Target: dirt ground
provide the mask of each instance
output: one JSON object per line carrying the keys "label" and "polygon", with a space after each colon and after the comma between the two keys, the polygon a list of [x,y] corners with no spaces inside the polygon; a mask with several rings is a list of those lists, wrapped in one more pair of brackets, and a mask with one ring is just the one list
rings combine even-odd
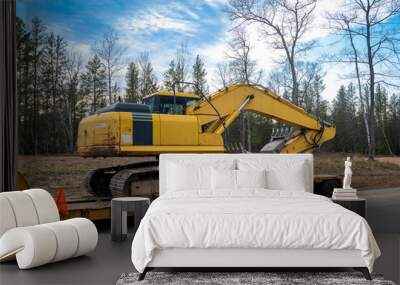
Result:
{"label": "dirt ground", "polygon": [[396,156],[379,156],[373,161],[369,161],[366,156],[362,155],[331,153],[327,154],[315,154],[314,167],[315,174],[337,174],[343,176],[344,170],[344,161],[347,156],[351,156],[353,161],[352,168],[353,172],[352,187],[356,188],[360,190],[396,187],[400,187],[400,157]]}
{"label": "dirt ground", "polygon": [[[147,158],[142,157],[122,158],[82,158],[78,156],[60,156],[20,156],[18,162],[18,169],[26,178],[30,187],[38,187],[50,190],[53,195],[60,189],[65,189],[68,198],[73,196],[74,194],[83,192],[82,182],[86,173],[90,170],[100,167],[105,167],[141,161]],[[357,155],[353,155],[353,181],[352,186],[360,190],[367,189],[374,189],[400,186],[400,157],[391,157],[385,156],[379,157],[374,161],[368,161],[365,156]],[[343,175],[343,162],[348,154],[335,154],[315,154],[315,163],[314,161],[315,174],[328,174]]]}
{"label": "dirt ground", "polygon": [[55,197],[57,192],[61,189],[64,189],[66,193],[68,201],[74,200],[86,192],[83,186],[83,181],[87,172],[96,168],[107,167],[138,162],[148,159],[148,158],[139,157],[107,158],[83,158],[78,156],[66,155],[41,156],[19,156],[18,161],[18,169],[26,179],[30,188],[42,188],[48,190]]}

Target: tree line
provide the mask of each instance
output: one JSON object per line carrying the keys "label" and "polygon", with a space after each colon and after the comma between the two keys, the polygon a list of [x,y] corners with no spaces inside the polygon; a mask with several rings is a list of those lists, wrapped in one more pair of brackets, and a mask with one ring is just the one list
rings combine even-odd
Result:
{"label": "tree line", "polygon": [[[369,20],[365,25],[359,18],[360,12],[350,16],[342,11],[328,16],[333,29],[347,42],[346,49],[325,57],[331,62],[339,62],[353,67],[355,71],[347,76],[348,85],[340,86],[333,101],[329,102],[321,97],[325,87],[322,61],[303,61],[301,55],[315,47],[315,42],[302,39],[312,23],[316,0],[272,1],[235,0],[229,2],[229,12],[233,23],[241,22],[232,31],[225,58],[211,71],[221,88],[235,82],[245,82],[265,85],[279,95],[324,120],[333,122],[337,127],[337,135],[334,141],[325,145],[324,149],[328,151],[356,152],[367,153],[372,157],[376,154],[400,154],[400,94],[389,94],[388,87],[396,87],[397,70],[385,69],[379,65],[389,59],[395,62],[397,52],[393,37],[381,38],[381,43],[376,38],[382,36],[382,29],[378,35],[376,29],[381,23],[377,19],[389,18],[396,14],[392,6],[392,13],[381,15],[383,8],[376,10],[373,26]],[[126,48],[120,45],[118,33],[111,29],[106,31],[101,40],[93,45],[91,57],[85,62],[80,54],[71,51],[66,40],[61,36],[47,31],[46,26],[37,18],[33,18],[29,24],[17,18],[17,61],[19,150],[21,154],[73,153],[76,149],[77,131],[80,119],[104,106],[120,101],[141,103],[144,96],[163,89],[208,94],[209,88],[206,78],[208,71],[200,55],[192,56],[186,42],[180,45],[162,76],[162,80],[158,81],[149,54],[141,52],[135,60],[126,60]],[[240,144],[243,149],[256,152],[271,138],[272,129],[281,126],[269,118],[245,113],[223,134],[226,144]],[[253,58],[253,47],[248,32],[253,24],[262,32],[271,47],[283,51],[282,65],[266,75]],[[122,91],[118,77],[126,66],[126,88]],[[368,9],[370,14],[376,7],[360,7],[361,11]],[[362,44],[358,37],[366,39],[368,44]],[[363,1],[354,1],[354,9]],[[288,20],[278,21],[283,14]],[[371,49],[366,38],[369,32]],[[368,59],[370,51],[373,55],[372,62]],[[371,82],[371,73],[375,79]]]}
{"label": "tree line", "polygon": [[[77,133],[80,120],[85,116],[96,111],[100,108],[114,103],[120,99],[121,89],[116,77],[125,65],[124,58],[125,48],[118,44],[118,35],[114,30],[109,30],[104,33],[102,40],[93,46],[93,56],[87,60],[85,65],[81,54],[71,51],[68,46],[68,42],[61,36],[48,31],[45,25],[39,18],[35,17],[28,24],[17,18],[16,28],[17,44],[17,70],[19,153],[24,154],[73,153],[76,149]],[[130,69],[135,68],[139,77],[138,88],[140,94],[149,94],[158,90],[157,80],[148,54],[143,52],[139,57],[137,68],[130,65]],[[127,88],[127,101],[131,94]],[[135,86],[131,87],[136,90]]]}

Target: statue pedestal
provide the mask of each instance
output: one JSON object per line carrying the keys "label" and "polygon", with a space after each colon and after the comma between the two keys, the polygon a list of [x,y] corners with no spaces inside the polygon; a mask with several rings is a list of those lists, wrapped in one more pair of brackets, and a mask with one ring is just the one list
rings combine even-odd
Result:
{"label": "statue pedestal", "polygon": [[357,189],[351,188],[352,189],[334,188],[333,194],[332,195],[332,199],[341,200],[353,200],[358,199],[357,193]]}

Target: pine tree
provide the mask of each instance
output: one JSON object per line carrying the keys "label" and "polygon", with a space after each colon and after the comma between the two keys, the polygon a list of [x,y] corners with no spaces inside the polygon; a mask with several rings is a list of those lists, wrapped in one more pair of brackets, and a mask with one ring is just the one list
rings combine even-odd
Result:
{"label": "pine tree", "polygon": [[88,98],[91,106],[90,109],[91,112],[95,112],[98,108],[106,105],[106,95],[107,87],[106,76],[106,72],[98,56],[96,55],[86,64],[86,72],[82,74],[81,78],[82,82],[82,89],[85,94]]}
{"label": "pine tree", "polygon": [[317,74],[314,79],[312,83],[312,87],[311,89],[313,100],[313,108],[312,113],[316,115],[319,118],[326,120],[327,116],[327,108],[328,102],[323,100],[322,97],[322,93],[325,89],[325,85],[323,79],[320,75]]}
{"label": "pine tree", "polygon": [[66,71],[65,69],[67,61],[66,56],[66,42],[61,36],[51,33],[46,39],[42,56],[41,87],[43,95],[42,96],[42,107],[43,111],[42,120],[45,126],[44,130],[40,132],[42,152],[47,153],[51,152],[54,153],[59,151],[64,148],[64,139],[62,129],[57,127],[57,123],[61,117],[60,113],[62,96],[64,92],[64,83],[66,75]]}
{"label": "pine tree", "polygon": [[86,102],[83,97],[83,92],[80,92],[80,76],[82,60],[80,55],[72,53],[70,53],[67,58],[66,68],[66,75],[64,91],[62,95],[61,110],[62,117],[61,122],[62,123],[65,135],[66,145],[67,151],[73,153],[77,139],[77,133],[79,122],[84,116],[84,114],[86,107]]}
{"label": "pine tree", "polygon": [[139,62],[140,74],[139,81],[140,79],[140,92],[141,96],[144,96],[157,92],[158,89],[156,76],[155,76],[151,62],[148,53],[144,53],[140,54],[138,62]]}
{"label": "pine tree", "polygon": [[32,50],[32,45],[30,35],[24,22],[18,17],[16,19],[16,45],[17,43],[16,52],[17,69],[18,115],[18,131],[19,141],[24,143],[19,145],[19,153],[23,154],[30,153],[33,148],[32,145],[32,114],[31,107],[32,109],[31,91],[30,93],[32,82],[31,70]]}
{"label": "pine tree", "polygon": [[[175,83],[178,82],[179,78],[178,80],[176,73],[176,68],[175,61],[173,60],[171,60],[168,68],[164,73],[164,87],[169,90],[172,90]],[[177,89],[176,91],[178,91]]]}
{"label": "pine tree", "polygon": [[360,116],[357,116],[356,104],[355,91],[355,87],[351,82],[347,87],[347,88],[342,85],[339,89],[337,94],[332,104],[333,109],[332,112],[332,119],[336,127],[336,136],[334,142],[334,150],[337,151],[350,152],[356,150],[358,146],[359,136],[357,130],[359,130]]}
{"label": "pine tree", "polygon": [[208,90],[206,78],[207,73],[205,69],[204,64],[202,60],[198,54],[196,58],[193,68],[192,76],[194,85],[193,91],[197,94],[207,94]]}
{"label": "pine tree", "polygon": [[376,138],[376,143],[377,151],[382,153],[386,153],[393,154],[387,135],[387,131],[386,131],[388,119],[387,114],[387,102],[388,98],[386,89],[378,83],[376,87],[376,96],[375,109],[376,117],[378,128],[376,134],[377,140]]}
{"label": "pine tree", "polygon": [[39,145],[39,130],[38,132],[39,127],[40,101],[40,71],[42,63],[43,44],[46,38],[46,28],[38,17],[32,18],[31,27],[31,34],[32,60],[32,71],[30,75],[32,78],[32,93],[33,97],[32,118],[32,125],[31,127],[33,147],[33,154],[37,154]]}
{"label": "pine tree", "polygon": [[183,42],[180,47],[176,51],[176,55],[175,59],[171,60],[171,61],[167,70],[164,74],[164,85],[166,89],[172,90],[175,85],[175,91],[180,92],[186,92],[187,84],[181,82],[187,82],[187,54],[188,56],[187,45]]}
{"label": "pine tree", "polygon": [[139,80],[139,69],[135,62],[131,62],[128,67],[127,73],[126,76],[126,82],[127,86],[126,91],[126,95],[125,99],[127,102],[140,103],[143,99],[139,91],[140,91]]}

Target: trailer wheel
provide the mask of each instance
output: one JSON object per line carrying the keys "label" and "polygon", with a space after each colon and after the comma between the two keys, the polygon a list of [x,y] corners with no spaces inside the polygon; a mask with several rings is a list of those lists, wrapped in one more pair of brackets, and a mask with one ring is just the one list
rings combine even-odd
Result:
{"label": "trailer wheel", "polygon": [[330,198],[331,196],[332,198],[333,189],[336,188],[341,188],[342,186],[342,185],[341,181],[332,179],[324,181],[321,183],[320,183],[318,187],[315,191],[316,194],[322,195]]}

